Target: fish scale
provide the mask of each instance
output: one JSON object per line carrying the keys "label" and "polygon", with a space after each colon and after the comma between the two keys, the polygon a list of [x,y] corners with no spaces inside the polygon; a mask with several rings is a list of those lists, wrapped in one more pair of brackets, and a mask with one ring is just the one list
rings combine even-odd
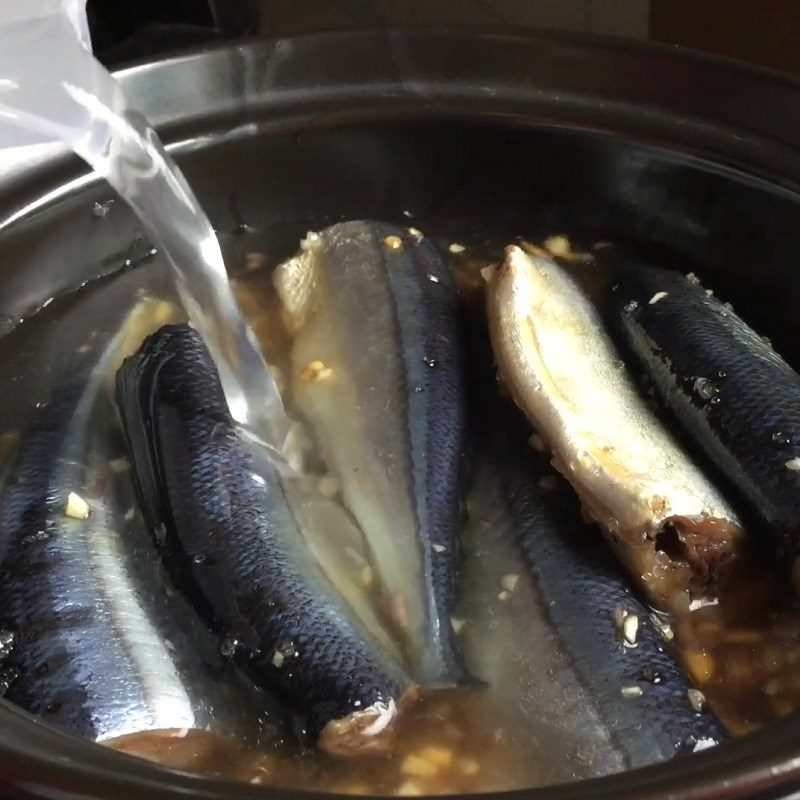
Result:
{"label": "fish scale", "polygon": [[[7,471],[0,500],[0,532],[3,544],[3,591],[0,595],[0,621],[16,638],[2,668],[15,674],[5,698],[69,733],[100,741],[162,729],[199,728],[258,738],[258,715],[270,716],[269,706],[250,683],[220,661],[216,641],[188,606],[174,594],[149,534],[138,521],[122,517],[134,497],[128,474],[108,475],[102,496],[92,496],[88,520],[67,518],[63,510],[70,489],[85,495],[91,476],[116,457],[114,431],[109,424],[111,407],[104,393],[113,346],[96,365],[88,361],[55,386],[50,403],[23,437]],[[140,318],[134,313],[122,330],[135,327]]]}
{"label": "fish scale", "polygon": [[[411,429],[415,481],[414,490],[419,525],[427,534],[425,559],[431,574],[432,597],[431,620],[439,629],[435,635],[442,643],[445,672],[434,679],[440,681],[448,679],[448,674],[464,675],[464,668],[458,653],[450,640],[450,622],[457,560],[460,472],[463,467],[460,436],[464,426],[463,367],[450,271],[434,247],[417,236],[375,223],[376,237],[383,239],[390,235],[399,235],[404,246],[401,253],[385,253],[386,267],[405,332],[404,350],[406,357],[409,405],[408,424]],[[413,426],[420,429],[416,438]]]}
{"label": "fish scale", "polygon": [[[452,431],[463,428],[465,415],[460,376],[463,369],[463,360],[457,337],[458,328],[454,305],[441,297],[453,292],[451,275],[443,260],[435,256],[430,249],[420,250],[416,264],[416,278],[422,285],[421,294],[428,309],[427,318],[433,323],[427,327],[428,336],[426,349],[436,361],[438,369],[447,372],[446,379],[441,376],[429,386],[429,406],[432,410],[427,445],[429,454],[428,461],[427,491],[432,500],[429,511],[429,521],[432,543],[440,548],[442,552],[433,554],[434,586],[439,587],[437,599],[440,617],[448,627],[457,561],[459,538],[454,528],[459,518],[460,496],[464,466],[463,442],[456,441],[457,447],[447,446],[452,438]],[[449,419],[445,420],[435,409],[449,409]]]}
{"label": "fish scale", "polygon": [[209,623],[229,641],[240,660],[294,709],[311,739],[322,737],[323,747],[340,752],[376,747],[384,741],[367,733],[374,722],[380,729],[392,721],[407,682],[401,671],[360,626],[353,612],[331,587],[305,542],[286,499],[276,464],[247,448],[236,433],[214,365],[198,334],[187,326],[167,326],[146,340],[136,355],[126,360],[117,377],[117,395],[134,461],[143,510],[152,529],[165,524],[171,571]]}
{"label": "fish scale", "polygon": [[[638,767],[670,758],[679,752],[721,742],[727,735],[710,710],[695,711],[686,692],[691,687],[674,656],[666,650],[664,640],[651,621],[649,610],[631,591],[615,560],[596,532],[582,521],[578,507],[565,484],[551,492],[537,491],[532,482],[519,487],[511,493],[522,550],[544,597],[549,601],[547,611],[556,630],[588,686],[599,713],[626,758],[628,767]],[[637,616],[638,628],[635,647],[624,646],[613,615],[617,607]],[[635,686],[643,691],[640,697],[625,698],[622,689]]]}
{"label": "fish scale", "polygon": [[[453,685],[465,679],[465,671],[453,642],[450,622],[459,522],[459,478],[464,422],[463,368],[452,281],[446,262],[426,238],[380,222],[353,221],[335,225],[319,233],[301,254],[276,269],[275,283],[292,337],[291,396],[318,443],[327,464],[341,483],[344,502],[359,524],[398,639],[403,641],[412,676],[423,686]],[[331,371],[324,380],[308,379],[306,366],[318,362]]]}
{"label": "fish scale", "polygon": [[614,291],[617,331],[633,356],[640,371],[687,432],[763,518],[791,557],[796,558],[800,548],[800,473],[786,466],[800,454],[800,377],[759,335],[711,293],[679,273],[648,265],[630,264],[621,273]]}

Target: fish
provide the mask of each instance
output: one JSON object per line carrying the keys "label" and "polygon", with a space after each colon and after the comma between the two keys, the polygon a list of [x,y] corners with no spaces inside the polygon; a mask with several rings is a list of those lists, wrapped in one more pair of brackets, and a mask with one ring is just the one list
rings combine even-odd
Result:
{"label": "fish", "polygon": [[[522,455],[514,461],[513,448],[496,468],[504,497],[500,521],[509,526],[538,600],[537,608],[528,613],[540,615],[551,634],[551,646],[559,652],[569,673],[550,678],[569,696],[557,698],[551,713],[564,715],[559,724],[592,742],[592,758],[605,757],[608,772],[645,766],[721,743],[729,736],[699,692],[695,691],[680,664],[679,656],[665,639],[670,633],[668,618],[657,616],[631,589],[629,580],[595,527],[584,522],[570,486],[564,481],[551,482],[546,459]],[[578,736],[572,737],[570,746],[578,745]],[[626,628],[634,641],[625,640]]]}
{"label": "fish", "polygon": [[[505,687],[493,703],[508,695],[511,708],[503,711],[505,729],[514,737],[514,719],[522,714],[526,743],[548,767],[547,781],[558,782],[587,778],[656,763],[722,742],[729,735],[682,669],[666,615],[654,613],[641,598],[595,525],[583,520],[578,499],[566,480],[556,474],[546,455],[529,445],[526,419],[510,400],[498,394],[485,321],[475,319],[467,336],[469,421],[475,451],[469,490],[470,524],[465,540],[476,595],[461,613],[466,622],[462,634],[466,659],[478,659],[477,668],[485,679]],[[500,587],[509,596],[498,602]],[[512,654],[506,647],[513,640]]]}
{"label": "fish", "polygon": [[735,560],[745,540],[742,520],[717,487],[710,482],[644,401],[607,332],[597,310],[572,277],[543,253],[527,253],[515,246],[509,246],[503,263],[488,274],[487,303],[491,341],[502,381],[551,451],[553,464],[578,492],[586,516],[599,524],[621,560],[657,606],[673,610],[687,609],[693,593],[706,592]]}
{"label": "fish", "polygon": [[[633,768],[663,761],[683,752],[704,749],[727,739],[726,731],[706,704],[701,693],[691,695],[692,686],[662,634],[669,623],[657,616],[630,589],[628,580],[600,535],[582,520],[569,485],[557,483],[555,490],[539,486],[536,477],[544,474],[539,464],[522,479],[510,484],[510,506],[524,558],[541,596],[546,598],[548,619],[590,694],[593,708],[609,738],[621,752],[624,768]],[[635,625],[634,642],[624,640],[625,625]]]}
{"label": "fish", "polygon": [[379,222],[349,220],[308,236],[299,254],[275,269],[274,281],[291,339],[290,398],[341,488],[343,502],[362,530],[387,619],[403,647],[404,660],[414,680],[423,687],[445,687],[471,682],[455,644],[449,622],[456,585],[460,531],[463,523],[464,447],[464,410],[463,359],[453,285],[448,265],[435,247],[422,235]]}
{"label": "fish", "polygon": [[49,402],[42,407],[8,463],[0,491],[0,545],[2,552],[0,607],[0,681],[6,699],[67,733],[110,745],[121,738],[179,730],[215,733],[252,745],[282,736],[283,714],[274,701],[219,655],[219,642],[172,586],[150,534],[139,517],[132,514],[133,490],[108,386],[123,345],[138,333],[139,340],[160,313],[159,303],[144,301],[132,310],[115,338],[98,358],[86,358],[57,379]]}
{"label": "fish", "polygon": [[402,669],[369,632],[351,606],[339,594],[316,559],[286,497],[281,461],[240,437],[225,401],[217,371],[198,333],[187,325],[167,325],[145,340],[137,352],[124,361],[117,374],[116,397],[136,477],[139,504],[149,526],[163,544],[164,559],[177,585],[221,639],[225,650],[294,712],[296,734],[326,751],[342,756],[388,749],[395,718],[413,696],[413,687]]}
{"label": "fish", "polygon": [[778,543],[780,552],[790,566],[794,585],[800,590],[800,390],[800,375],[726,303],[722,302],[694,278],[648,264],[632,262],[621,268],[613,294],[616,329],[637,371],[682,428],[759,519],[755,527],[771,531]]}

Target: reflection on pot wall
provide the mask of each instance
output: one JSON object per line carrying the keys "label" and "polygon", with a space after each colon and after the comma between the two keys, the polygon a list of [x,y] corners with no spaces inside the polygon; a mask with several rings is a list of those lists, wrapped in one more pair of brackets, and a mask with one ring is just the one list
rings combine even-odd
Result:
{"label": "reflection on pot wall", "polygon": [[269,35],[349,27],[372,27],[376,25],[513,25],[651,40],[709,52],[800,75],[800,20],[796,0],[729,0],[725,2],[698,3],[694,0],[550,0],[534,3],[527,0],[360,0],[307,0],[302,17],[297,15],[293,2],[258,0],[260,7],[260,33]]}
{"label": "reflection on pot wall", "polygon": [[533,3],[528,0],[404,0],[339,0],[330,3],[323,0],[309,0],[302,16],[297,16],[294,4],[286,2],[267,2],[261,0],[261,29],[262,33],[287,32],[353,26],[361,27],[403,25],[476,25],[499,24],[563,30],[640,39],[647,38],[650,0],[551,0]]}
{"label": "reflection on pot wall", "polygon": [[652,40],[677,44],[699,50],[735,58],[800,76],[800,17],[796,0],[729,0],[725,3],[699,3],[692,0],[651,0],[649,35]]}

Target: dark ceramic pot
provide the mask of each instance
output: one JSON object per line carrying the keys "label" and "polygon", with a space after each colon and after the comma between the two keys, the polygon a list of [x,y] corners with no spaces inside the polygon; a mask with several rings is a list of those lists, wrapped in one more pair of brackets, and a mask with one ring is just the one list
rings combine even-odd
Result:
{"label": "dark ceramic pot", "polygon": [[[407,208],[428,227],[443,223],[469,244],[489,232],[496,236],[553,231],[629,240],[665,251],[689,268],[695,267],[795,364],[800,363],[800,344],[795,334],[800,313],[800,84],[775,74],[670,48],[524,32],[424,31],[338,33],[228,46],[132,67],[118,73],[134,105],[141,108],[161,132],[221,231],[234,230],[239,216],[256,221],[280,256],[309,228],[343,217],[379,217],[400,222]],[[0,185],[0,331],[6,331],[46,300],[120,266],[136,237],[136,221],[124,212],[93,228],[91,204],[108,196],[108,189],[65,153],[55,153],[44,161],[22,167]],[[61,734],[0,701],[0,796],[13,798],[165,800],[294,797],[299,794],[178,774]],[[670,763],[582,783],[514,793],[529,798],[688,800],[788,797],[800,789],[800,727],[791,718],[758,733]]]}

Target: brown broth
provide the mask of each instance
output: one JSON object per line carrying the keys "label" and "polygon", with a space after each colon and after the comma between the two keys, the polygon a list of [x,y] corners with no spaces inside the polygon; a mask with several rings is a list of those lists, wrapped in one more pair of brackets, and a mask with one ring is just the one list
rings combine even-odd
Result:
{"label": "brown broth", "polygon": [[[515,789],[595,777],[625,768],[619,753],[597,720],[547,617],[547,603],[528,576],[497,501],[499,489],[478,458],[469,493],[470,518],[465,532],[460,599],[453,621],[470,667],[482,684],[424,695],[398,722],[391,754],[342,759],[302,747],[289,736],[261,751],[203,731],[181,729],[137,734],[107,743],[111,747],[182,770],[274,786],[352,794],[414,795]],[[671,619],[674,643],[694,680],[718,715],[734,733],[746,733],[800,708],[800,607],[775,566],[753,553],[721,587],[715,602]],[[5,460],[48,392],[69,352],[82,356],[101,347],[115,333],[115,326],[142,292],[175,303],[163,261],[157,260],[59,299],[0,341],[0,363],[9,386],[0,422],[0,459]],[[280,321],[280,308],[272,287],[268,258],[256,249],[244,252],[235,290],[243,310],[260,339],[280,384],[288,368],[288,339]],[[502,247],[489,244],[451,255],[462,302],[475,312],[482,308],[482,268],[501,257]],[[605,275],[587,259],[574,258],[566,262],[597,286],[605,285]]]}
{"label": "brown broth", "polygon": [[717,715],[733,733],[744,734],[792,713],[800,707],[800,605],[787,580],[774,565],[751,553],[722,583],[713,604],[686,613],[672,622],[679,653],[695,683],[703,692]]}

